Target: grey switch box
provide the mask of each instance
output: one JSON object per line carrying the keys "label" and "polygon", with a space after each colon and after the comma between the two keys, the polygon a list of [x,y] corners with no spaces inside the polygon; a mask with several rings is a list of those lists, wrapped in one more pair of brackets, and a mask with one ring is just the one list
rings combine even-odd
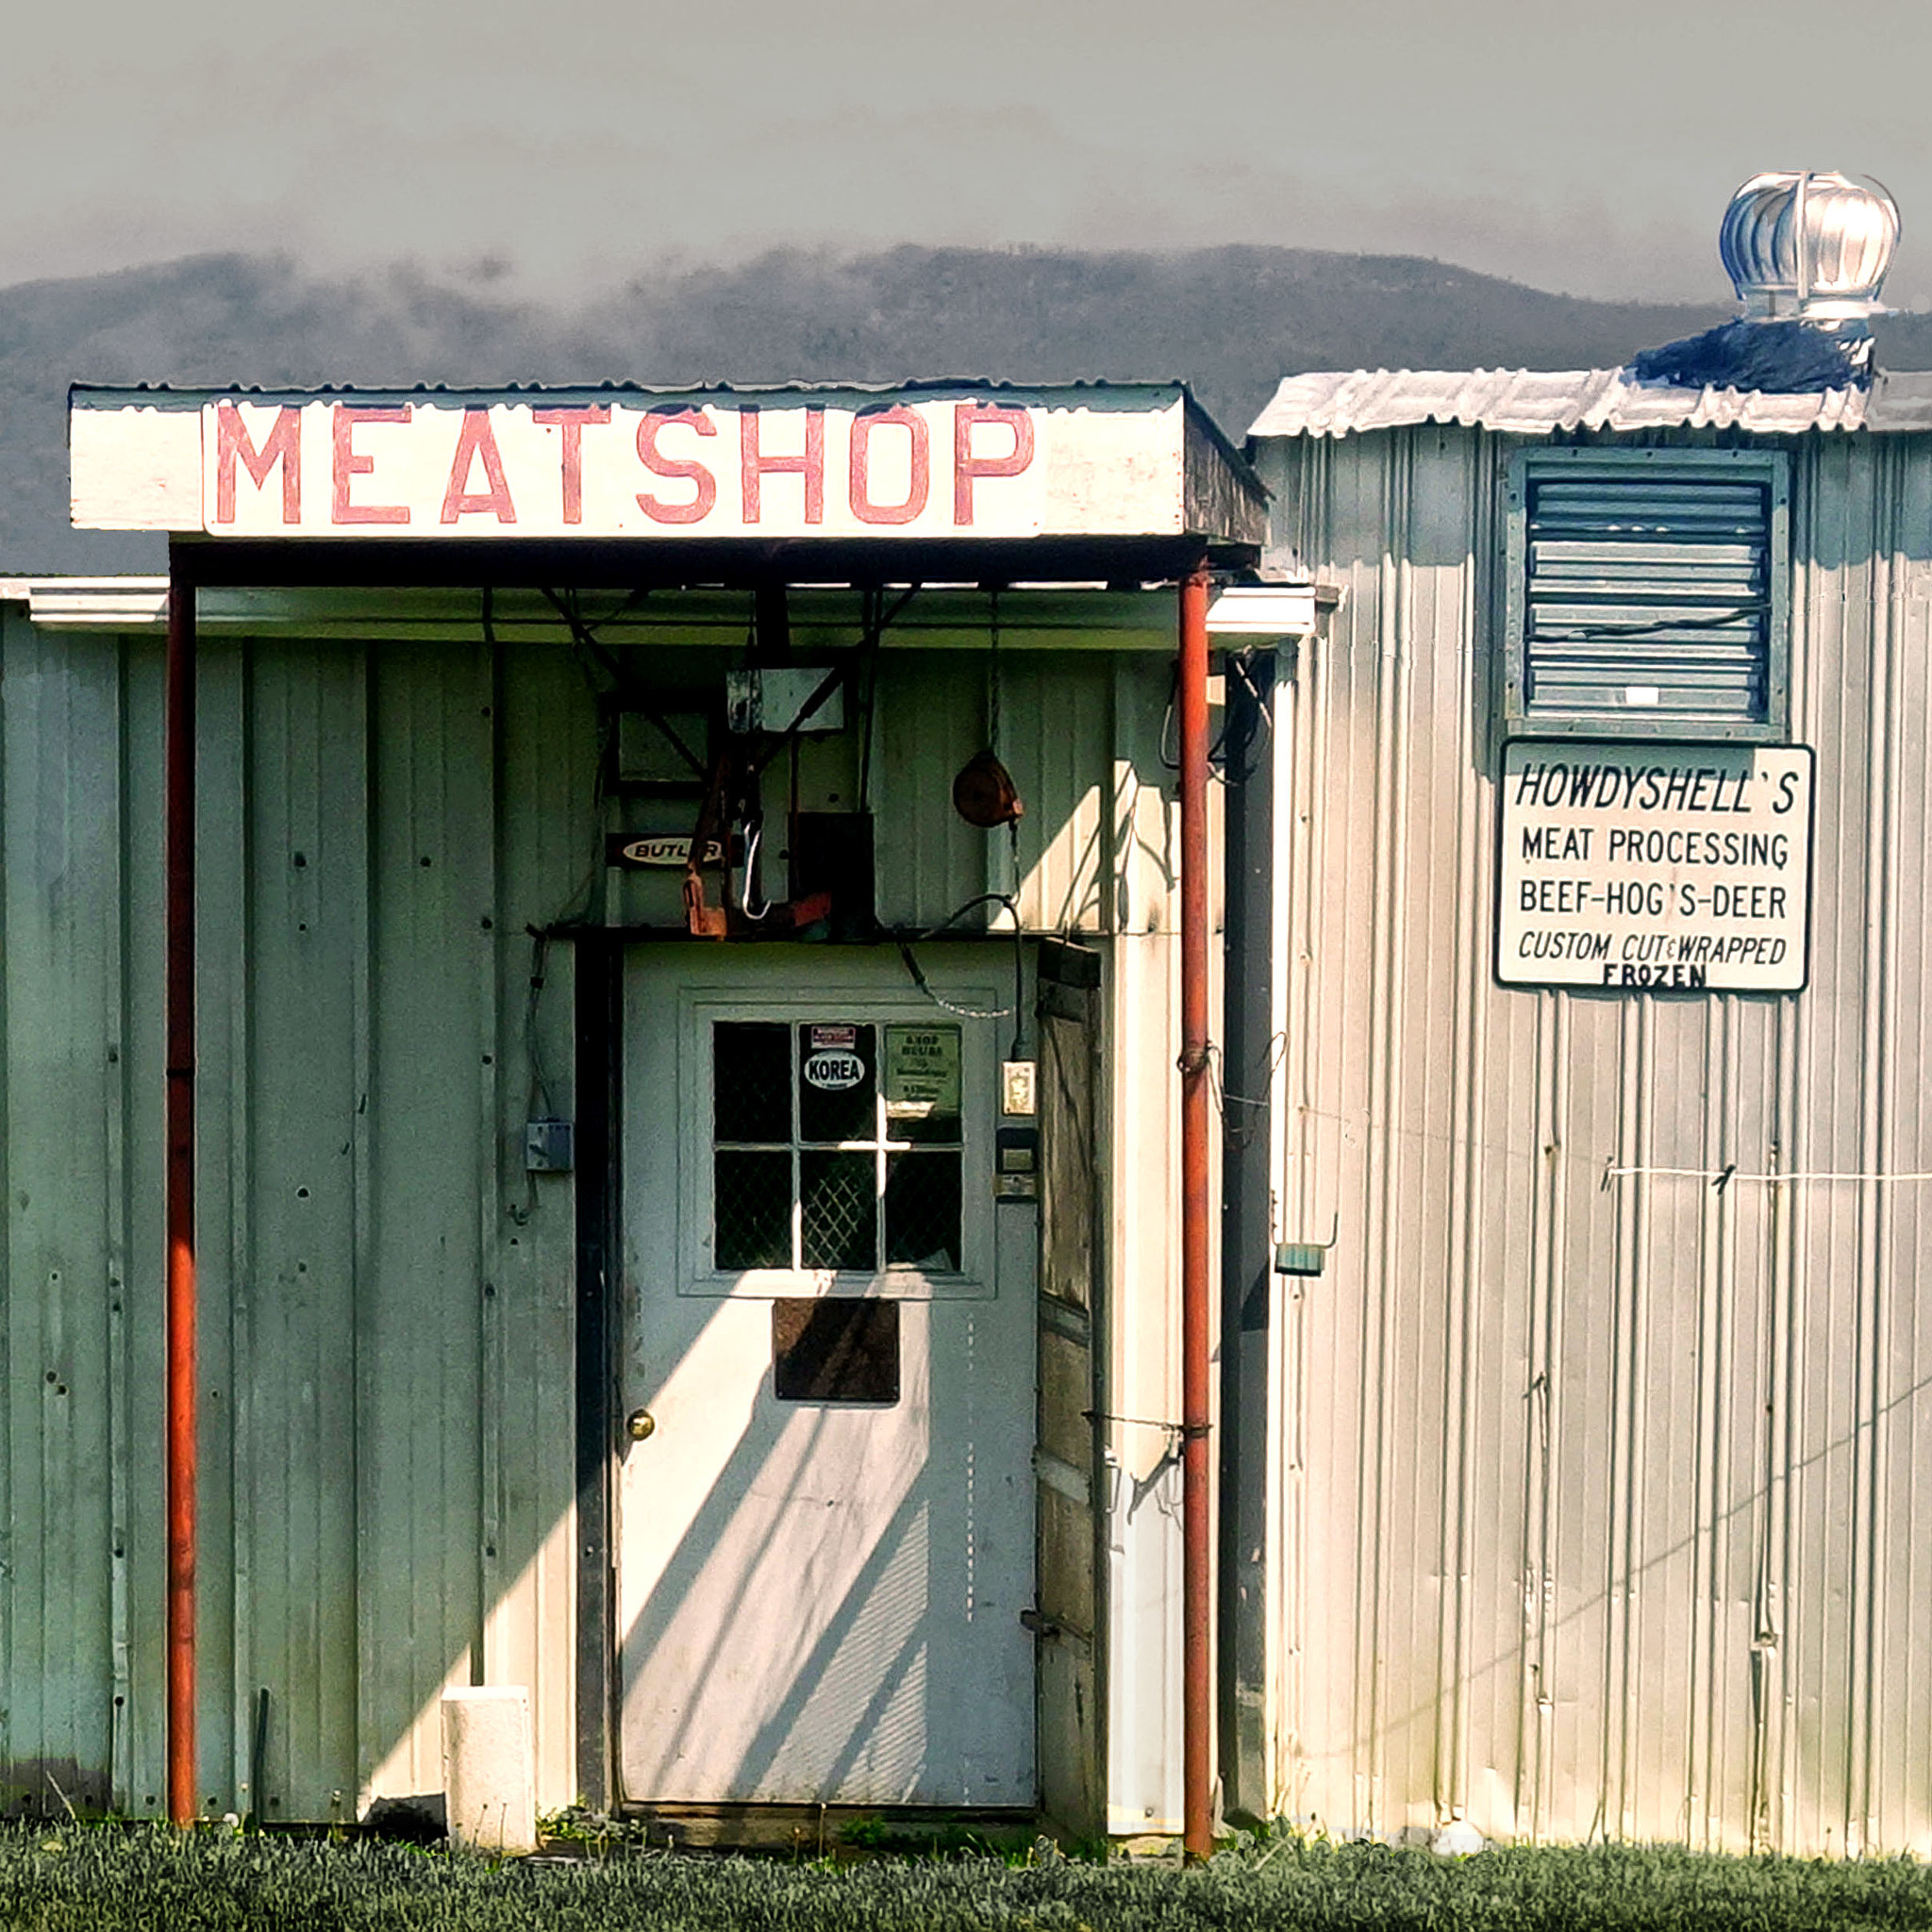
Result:
{"label": "grey switch box", "polygon": [[525,1170],[534,1173],[558,1173],[571,1171],[574,1164],[574,1123],[558,1118],[533,1118],[525,1123]]}

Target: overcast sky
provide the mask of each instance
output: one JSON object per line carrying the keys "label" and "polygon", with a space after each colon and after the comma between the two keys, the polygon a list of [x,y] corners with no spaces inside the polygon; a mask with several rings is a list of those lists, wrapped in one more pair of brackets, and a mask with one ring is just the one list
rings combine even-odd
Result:
{"label": "overcast sky", "polygon": [[854,250],[910,242],[1158,247],[1233,242],[1423,254],[1575,294],[1696,300],[1726,297],[1713,238],[1729,192],[1763,167],[1835,167],[1879,176],[1901,203],[1906,236],[1887,299],[1932,308],[1932,8],[1924,0],[1870,0],[1861,9],[1780,0],[1636,0],[1582,13],[1560,0],[19,0],[5,11],[8,101],[0,124],[0,283],[106,270],[211,248],[291,251],[326,268],[414,257],[438,269],[495,266],[564,297],[674,261],[733,258],[774,242]]}

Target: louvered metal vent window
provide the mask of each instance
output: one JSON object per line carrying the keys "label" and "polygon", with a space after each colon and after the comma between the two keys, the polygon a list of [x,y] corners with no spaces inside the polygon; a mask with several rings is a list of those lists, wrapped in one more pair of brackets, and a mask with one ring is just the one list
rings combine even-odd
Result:
{"label": "louvered metal vent window", "polygon": [[1789,591],[1787,459],[1777,451],[1546,449],[1520,452],[1511,465],[1509,488],[1506,719],[1518,732],[1772,740],[1785,735]]}

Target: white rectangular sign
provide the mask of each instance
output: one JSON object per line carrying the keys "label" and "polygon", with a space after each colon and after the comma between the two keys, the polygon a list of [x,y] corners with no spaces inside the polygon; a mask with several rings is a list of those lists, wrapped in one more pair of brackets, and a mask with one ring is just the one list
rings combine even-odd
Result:
{"label": "white rectangular sign", "polygon": [[78,392],[69,413],[74,520],[77,527],[158,528],[249,539],[959,539],[1177,535],[1184,527],[1189,461],[1222,463],[1216,454],[1189,458],[1183,394],[1171,389],[1127,394],[1030,397],[1004,392],[773,392],[668,396],[605,393],[125,396],[121,391]]}
{"label": "white rectangular sign", "polygon": [[1814,757],[1810,748],[1517,741],[1505,745],[1501,778],[1496,974],[1505,986],[1640,990],[1791,991],[1803,989],[1807,972]]}

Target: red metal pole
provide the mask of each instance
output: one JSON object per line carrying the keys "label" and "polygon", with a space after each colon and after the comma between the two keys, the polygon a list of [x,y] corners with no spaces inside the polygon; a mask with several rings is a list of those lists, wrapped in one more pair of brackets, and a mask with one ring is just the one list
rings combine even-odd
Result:
{"label": "red metal pole", "polygon": [[1180,585],[1178,707],[1180,734],[1182,1118],[1183,1722],[1184,1850],[1189,1860],[1206,1858],[1212,1850],[1210,1638],[1212,1610],[1209,1506],[1209,1360],[1210,1357],[1208,971],[1208,570],[1205,558]]}
{"label": "red metal pole", "polygon": [[196,1518],[196,1300],[194,1204],[195,1106],[195,591],[171,557],[165,684],[165,778],[166,1293],[166,1504],[167,1532],[166,1669],[167,1690],[166,1757],[168,1817],[184,1826],[196,1819],[195,1597]]}

